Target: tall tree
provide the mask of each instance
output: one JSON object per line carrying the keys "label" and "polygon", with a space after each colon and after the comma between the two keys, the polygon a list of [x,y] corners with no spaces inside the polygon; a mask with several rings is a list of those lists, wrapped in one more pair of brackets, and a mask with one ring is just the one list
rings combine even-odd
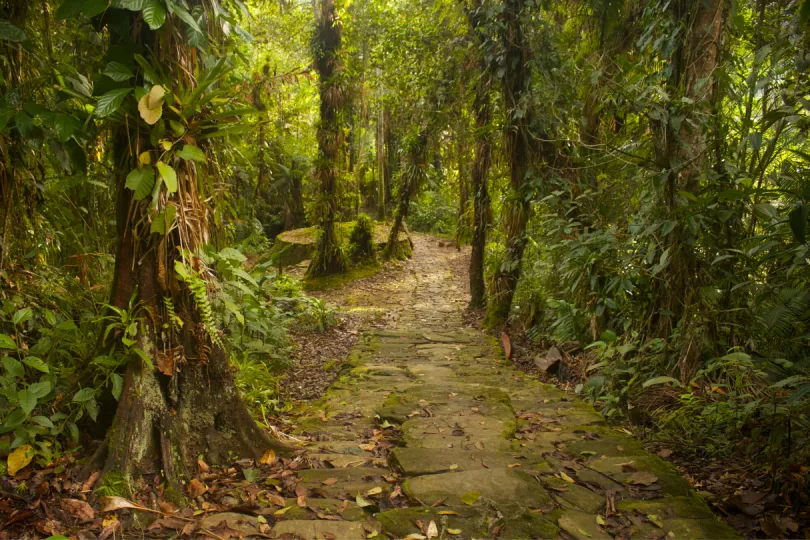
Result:
{"label": "tall tree", "polygon": [[342,32],[339,24],[334,0],[320,0],[315,6],[316,28],[313,43],[315,66],[319,74],[320,116],[317,133],[318,153],[315,176],[319,184],[319,193],[316,205],[316,220],[320,230],[315,253],[306,274],[312,277],[328,275],[344,271],[347,266],[347,260],[340,246],[335,225],[337,208],[340,153],[343,146],[343,132],[341,124],[346,100],[343,76],[343,63],[341,57]]}
{"label": "tall tree", "polygon": [[491,111],[490,93],[491,87],[491,74],[485,53],[486,49],[491,47],[491,42],[484,25],[485,13],[482,0],[473,0],[467,14],[474,36],[474,40],[479,73],[475,91],[473,110],[475,125],[475,138],[474,161],[471,171],[471,183],[473,202],[472,248],[469,273],[471,298],[470,307],[480,307],[485,304],[486,296],[484,273],[484,263],[487,227],[490,210],[488,182],[488,175],[492,164]]}
{"label": "tall tree", "polygon": [[527,4],[527,0],[504,0],[501,16],[500,37],[504,50],[500,69],[503,73],[501,84],[506,118],[504,129],[504,148],[509,167],[509,190],[502,210],[501,225],[506,239],[504,259],[492,278],[486,320],[487,326],[496,327],[505,324],[510,311],[514,294],[521,274],[522,260],[526,244],[525,232],[530,210],[529,184],[527,180],[531,156],[531,143],[529,131],[531,109],[523,102],[529,90],[530,79],[529,46],[524,33],[522,18]]}
{"label": "tall tree", "polygon": [[[670,332],[694,301],[694,294],[700,281],[698,264],[685,220],[679,219],[679,209],[689,203],[682,194],[697,195],[708,158],[705,128],[714,89],[714,71],[717,66],[720,36],[724,18],[724,2],[720,0],[680,0],[671,4],[670,13],[675,26],[686,29],[675,38],[669,76],[666,82],[669,99],[664,105],[669,112],[666,118],[651,118],[650,123],[653,133],[655,163],[666,172],[661,197],[669,217],[676,218],[677,223],[667,238],[669,261],[663,280],[659,282],[662,289],[657,298],[656,320],[660,329],[666,333]],[[677,123],[669,120],[670,117],[680,119]]]}
{"label": "tall tree", "polygon": [[[200,456],[211,463],[225,463],[235,455],[260,459],[268,449],[287,450],[255,423],[238,394],[219,333],[213,322],[206,284],[207,268],[197,254],[208,239],[212,216],[205,180],[209,153],[201,127],[213,112],[213,105],[201,99],[205,92],[213,93],[227,66],[223,58],[204,68],[199,60],[209,39],[189,12],[175,4],[172,12],[110,10],[104,15],[111,35],[107,72],[118,71],[116,87],[99,97],[94,114],[113,120],[112,150],[117,198],[116,222],[118,241],[111,301],[115,314],[128,324],[121,345],[131,351],[112,428],[92,463],[104,462],[105,479],[130,479],[159,469],[177,498],[182,498],[181,479],[190,477]],[[191,36],[198,47],[193,47],[186,36]]]}

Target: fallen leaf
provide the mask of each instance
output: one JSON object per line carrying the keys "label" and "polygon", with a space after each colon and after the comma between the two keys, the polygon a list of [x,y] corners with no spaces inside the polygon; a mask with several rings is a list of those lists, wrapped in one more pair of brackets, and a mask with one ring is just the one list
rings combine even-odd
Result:
{"label": "fallen leaf", "polygon": [[398,484],[392,491],[389,496],[389,500],[392,500],[402,495],[401,487]]}
{"label": "fallen leaf", "polygon": [[430,521],[426,532],[426,536],[428,540],[432,538],[438,537],[439,533],[438,534],[438,529],[436,524],[435,521]]}
{"label": "fallen leaf", "polygon": [[297,506],[302,508],[306,508],[307,504],[307,496],[305,495],[299,495],[297,498]]}
{"label": "fallen leaf", "polygon": [[483,495],[479,492],[468,492],[461,497],[462,502],[468,505],[472,505]]}
{"label": "fallen leaf", "polygon": [[123,509],[141,509],[142,507],[122,497],[116,496],[108,496],[100,498],[100,512],[103,513]]}
{"label": "fallen leaf", "polygon": [[376,487],[367,491],[365,495],[370,496],[378,495],[383,492],[381,487]]}
{"label": "fallen leaf", "polygon": [[295,507],[294,506],[290,506],[288,507],[282,508],[274,512],[274,515],[282,515],[284,514],[291,509]]}
{"label": "fallen leaf", "polygon": [[501,341],[504,349],[504,353],[507,359],[509,359],[511,355],[511,341],[509,337],[505,332],[501,332]]}
{"label": "fallen leaf", "polygon": [[198,459],[197,462],[198,467],[202,473],[208,473],[210,472],[210,468],[202,459]]}
{"label": "fallen leaf", "polygon": [[569,483],[575,483],[575,480],[569,476],[564,472],[560,471],[562,472],[559,473],[561,478],[565,481]]}
{"label": "fallen leaf", "polygon": [[324,485],[329,486],[334,484],[338,481],[337,478],[328,478],[321,483]]}
{"label": "fallen leaf", "polygon": [[365,507],[372,506],[373,503],[370,502],[366,500],[358,493],[356,496],[356,504],[361,507]]}
{"label": "fallen leaf", "polygon": [[281,507],[285,506],[286,502],[284,498],[276,494],[271,493],[267,493],[266,496],[269,502],[277,506],[281,506]]}
{"label": "fallen leaf", "polygon": [[457,464],[451,464],[450,466],[449,464],[449,469],[452,470],[458,469],[459,465]]}
{"label": "fallen leaf", "polygon": [[94,471],[82,485],[81,491],[86,493],[90,491],[97,481],[101,474],[101,471]]}
{"label": "fallen leaf", "polygon": [[454,511],[448,510],[443,510],[445,511],[440,511],[436,514],[441,515],[458,515],[458,513]]}
{"label": "fallen leaf", "polygon": [[462,531],[461,529],[452,529],[448,528],[447,531],[448,534],[453,535],[459,535],[463,532]]}
{"label": "fallen leaf", "polygon": [[61,499],[62,507],[74,517],[77,519],[88,521],[95,519],[95,512],[91,506],[87,502],[75,499]]}
{"label": "fallen leaf", "polygon": [[166,354],[160,351],[156,352],[156,364],[158,371],[167,376],[173,376],[174,372],[174,358],[173,354]]}
{"label": "fallen leaf", "polygon": [[519,463],[511,463],[513,464],[509,464],[508,467],[509,468],[521,467],[521,464]]}
{"label": "fallen leaf", "polygon": [[273,449],[268,449],[263,455],[260,461],[261,465],[272,465],[276,463],[277,459],[276,454]]}
{"label": "fallen leaf", "polygon": [[597,514],[596,519],[597,524],[601,525],[605,525],[605,520],[599,514],[598,516]]}
{"label": "fallen leaf", "polygon": [[663,458],[667,458],[671,456],[673,452],[674,451],[667,449],[662,449],[656,454],[659,456]]}
{"label": "fallen leaf", "polygon": [[14,476],[21,470],[30,464],[35,454],[34,448],[29,444],[24,444],[17,448],[8,455],[7,462],[7,472],[9,476]]}
{"label": "fallen leaf", "polygon": [[647,519],[652,523],[658,527],[662,529],[664,525],[657,515],[653,514],[649,514],[651,515],[647,515]]}
{"label": "fallen leaf", "polygon": [[196,497],[201,495],[205,493],[208,489],[203,483],[196,479],[192,479],[189,483],[187,487],[188,492],[192,497]]}
{"label": "fallen leaf", "polygon": [[658,477],[648,472],[639,471],[634,473],[630,478],[630,483],[636,485],[642,485],[649,486],[658,481]]}

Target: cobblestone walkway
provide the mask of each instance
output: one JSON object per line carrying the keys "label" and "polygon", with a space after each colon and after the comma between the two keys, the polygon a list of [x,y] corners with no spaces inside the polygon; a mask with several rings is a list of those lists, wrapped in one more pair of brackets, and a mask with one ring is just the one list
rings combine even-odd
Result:
{"label": "cobblestone walkway", "polygon": [[350,368],[322,398],[308,407],[299,419],[299,432],[313,439],[308,453],[311,468],[297,471],[299,492],[307,497],[305,506],[288,509],[273,528],[275,534],[289,533],[305,538],[495,538],[736,538],[734,531],[716,517],[672,466],[644,450],[636,440],[610,427],[591,406],[510,367],[496,341],[482,332],[464,327],[461,316],[468,299],[451,262],[456,250],[436,248],[434,239],[417,241],[414,266],[408,282],[390,285],[407,296],[393,329],[367,332],[350,357]]}

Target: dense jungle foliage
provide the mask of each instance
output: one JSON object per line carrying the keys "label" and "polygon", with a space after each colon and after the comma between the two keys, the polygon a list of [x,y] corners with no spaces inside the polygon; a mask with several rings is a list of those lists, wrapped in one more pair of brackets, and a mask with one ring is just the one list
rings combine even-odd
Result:
{"label": "dense jungle foliage", "polygon": [[[106,436],[108,442],[91,459],[112,479],[137,475],[148,461],[162,460],[169,482],[200,455],[221,462],[232,451],[253,456],[269,435],[256,426],[285,406],[277,381],[289,363],[290,324],[324,329],[332,314],[268,255],[277,233],[312,225],[319,231],[307,277],[330,275],[376,259],[409,257],[408,245],[395,241],[409,226],[471,247],[471,308],[482,308],[486,327],[521,332],[539,348],[554,345],[581,352],[585,375],[575,390],[598,404],[609,418],[648,425],[656,436],[698,457],[744,457],[772,472],[773,487],[790,498],[808,490],[810,427],[810,0],[133,0],[4,0],[0,1],[0,453],[46,466],[66,450]],[[370,215],[391,227],[385,249],[375,249]],[[197,434],[216,424],[238,435],[212,444]],[[223,403],[239,393],[247,405],[223,412]],[[358,221],[346,239],[336,223]]]}

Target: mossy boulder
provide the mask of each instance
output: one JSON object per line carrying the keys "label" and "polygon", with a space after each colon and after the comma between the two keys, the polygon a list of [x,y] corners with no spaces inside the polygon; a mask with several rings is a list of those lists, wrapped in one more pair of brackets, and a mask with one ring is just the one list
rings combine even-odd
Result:
{"label": "mossy boulder", "polygon": [[[311,259],[315,249],[317,227],[309,227],[282,232],[278,235],[269,253],[274,264],[286,267],[295,265],[305,260]],[[375,222],[373,239],[377,251],[384,249],[388,239],[390,225],[384,222]],[[348,242],[349,235],[356,222],[341,222],[336,224],[339,236],[344,243]],[[410,248],[411,239],[404,230],[399,236],[400,243]]]}

